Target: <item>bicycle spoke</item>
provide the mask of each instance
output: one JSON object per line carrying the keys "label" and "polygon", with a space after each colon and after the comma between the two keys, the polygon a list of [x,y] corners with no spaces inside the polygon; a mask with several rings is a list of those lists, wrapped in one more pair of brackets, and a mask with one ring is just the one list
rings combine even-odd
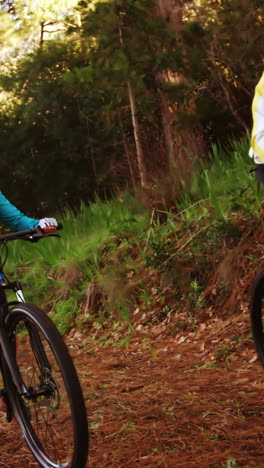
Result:
{"label": "bicycle spoke", "polygon": [[[36,346],[36,340],[31,340],[31,332],[28,334],[28,328],[31,329],[25,321],[24,326],[22,331],[21,327],[22,323],[20,321],[20,332],[18,338],[20,351],[17,356],[17,362],[20,368],[24,383],[29,393],[28,398],[23,397],[23,403],[30,416],[30,423],[41,445],[45,450],[51,459],[56,461],[61,464],[69,463],[72,455],[73,449],[74,432],[71,422],[71,412],[66,391],[63,380],[61,377],[60,370],[47,342],[41,339],[41,335],[37,334],[40,341],[38,345],[38,351],[41,346],[41,358],[37,350],[30,347],[34,343]],[[48,363],[49,367],[48,369],[42,367],[41,361],[44,357],[44,366]],[[42,390],[46,394],[41,395]]]}

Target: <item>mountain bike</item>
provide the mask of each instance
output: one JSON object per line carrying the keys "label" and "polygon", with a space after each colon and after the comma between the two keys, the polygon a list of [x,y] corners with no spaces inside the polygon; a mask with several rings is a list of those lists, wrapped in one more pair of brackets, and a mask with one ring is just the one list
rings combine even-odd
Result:
{"label": "mountain bike", "polygon": [[[2,378],[1,399],[5,406],[6,418],[9,423],[14,419],[18,422],[24,439],[35,458],[43,468],[85,468],[88,452],[88,427],[84,400],[78,377],[73,363],[64,341],[51,320],[44,312],[34,305],[26,303],[20,281],[10,281],[4,272],[4,268],[8,255],[8,242],[18,239],[33,242],[52,236],[61,237],[57,232],[45,233],[38,228],[31,230],[0,235],[0,367]],[[11,301],[9,296],[14,293],[15,300]]]}
{"label": "mountain bike", "polygon": [[258,357],[264,368],[264,272],[262,270],[256,278],[252,289],[250,309],[251,323],[252,333]]}

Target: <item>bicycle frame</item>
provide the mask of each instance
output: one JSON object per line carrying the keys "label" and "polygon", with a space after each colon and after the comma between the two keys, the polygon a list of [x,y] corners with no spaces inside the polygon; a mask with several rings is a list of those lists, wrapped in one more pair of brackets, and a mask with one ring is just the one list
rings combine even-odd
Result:
{"label": "bicycle frame", "polygon": [[[37,461],[44,468],[85,468],[88,455],[88,439],[89,435],[85,404],[82,391],[76,370],[63,339],[55,326],[45,312],[38,307],[25,301],[20,281],[10,281],[4,273],[4,266],[8,256],[7,242],[11,240],[21,240],[35,242],[48,236],[61,237],[53,231],[36,229],[0,235],[0,372],[3,378],[3,386],[0,390],[0,397],[6,407],[6,419],[9,423],[15,418],[30,450]],[[16,296],[13,301],[9,296],[12,291]],[[62,229],[59,224],[55,230]]]}
{"label": "bicycle frame", "polygon": [[[22,290],[21,284],[17,281],[11,282],[5,281],[4,276],[2,272],[0,272],[0,292],[2,292],[0,299],[0,352],[3,356],[5,361],[6,362],[13,381],[17,388],[18,392],[22,395],[27,394],[27,389],[25,386],[15,359],[13,359],[13,346],[8,335],[5,325],[5,320],[8,310],[8,306],[14,305],[18,302],[25,302],[24,296]],[[6,303],[6,296],[4,291],[8,289],[13,290],[17,297],[17,301]],[[0,358],[0,367],[2,361]],[[1,372],[3,376],[3,373],[1,368]]]}
{"label": "bicycle frame", "polygon": [[[18,392],[22,395],[30,397],[30,395],[24,383],[15,358],[13,358],[13,347],[5,325],[6,318],[10,306],[20,303],[25,303],[25,299],[23,293],[21,283],[17,281],[10,282],[5,276],[3,270],[2,262],[0,262],[0,369],[3,376],[3,372],[1,367],[2,363],[1,354],[2,354],[5,362],[6,362],[13,381],[16,386]],[[38,228],[30,230],[5,234],[6,235],[0,235],[0,243],[5,244],[7,241],[20,239],[32,242],[36,242],[45,237],[60,237],[60,235],[54,232],[46,234]],[[39,337],[33,334],[32,339],[38,347],[38,357],[40,364],[42,361],[45,365],[47,361]],[[12,290],[15,294],[17,298],[17,301],[7,302],[6,299],[5,290]],[[58,229],[62,229],[62,225],[58,225]]]}

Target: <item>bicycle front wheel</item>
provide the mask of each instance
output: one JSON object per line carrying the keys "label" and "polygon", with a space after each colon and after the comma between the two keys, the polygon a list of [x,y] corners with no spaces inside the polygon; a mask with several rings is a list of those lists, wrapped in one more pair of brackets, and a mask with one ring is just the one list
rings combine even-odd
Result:
{"label": "bicycle front wheel", "polygon": [[264,271],[262,271],[257,277],[253,285],[250,308],[252,334],[256,349],[259,358],[264,368]]}
{"label": "bicycle front wheel", "polygon": [[30,304],[18,304],[9,311],[6,320],[6,326],[12,340],[16,340],[16,359],[26,390],[25,394],[20,395],[12,381],[9,372],[6,388],[13,412],[21,428],[24,437],[31,451],[42,467],[47,468],[84,468],[86,465],[88,449],[88,426],[84,401],[79,381],[73,363],[66,346],[55,326],[47,316],[41,310]]}

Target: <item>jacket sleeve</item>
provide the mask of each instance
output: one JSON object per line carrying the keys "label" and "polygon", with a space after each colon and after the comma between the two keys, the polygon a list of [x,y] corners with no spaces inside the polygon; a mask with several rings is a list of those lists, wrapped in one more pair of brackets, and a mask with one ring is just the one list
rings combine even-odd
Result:
{"label": "jacket sleeve", "polygon": [[11,229],[11,231],[21,231],[25,230],[32,229],[38,226],[39,220],[27,217],[8,201],[4,195],[0,191],[0,221]]}
{"label": "jacket sleeve", "polygon": [[251,140],[251,154],[254,158],[257,163],[264,163],[264,72],[261,78],[256,87],[252,105],[253,126]]}

